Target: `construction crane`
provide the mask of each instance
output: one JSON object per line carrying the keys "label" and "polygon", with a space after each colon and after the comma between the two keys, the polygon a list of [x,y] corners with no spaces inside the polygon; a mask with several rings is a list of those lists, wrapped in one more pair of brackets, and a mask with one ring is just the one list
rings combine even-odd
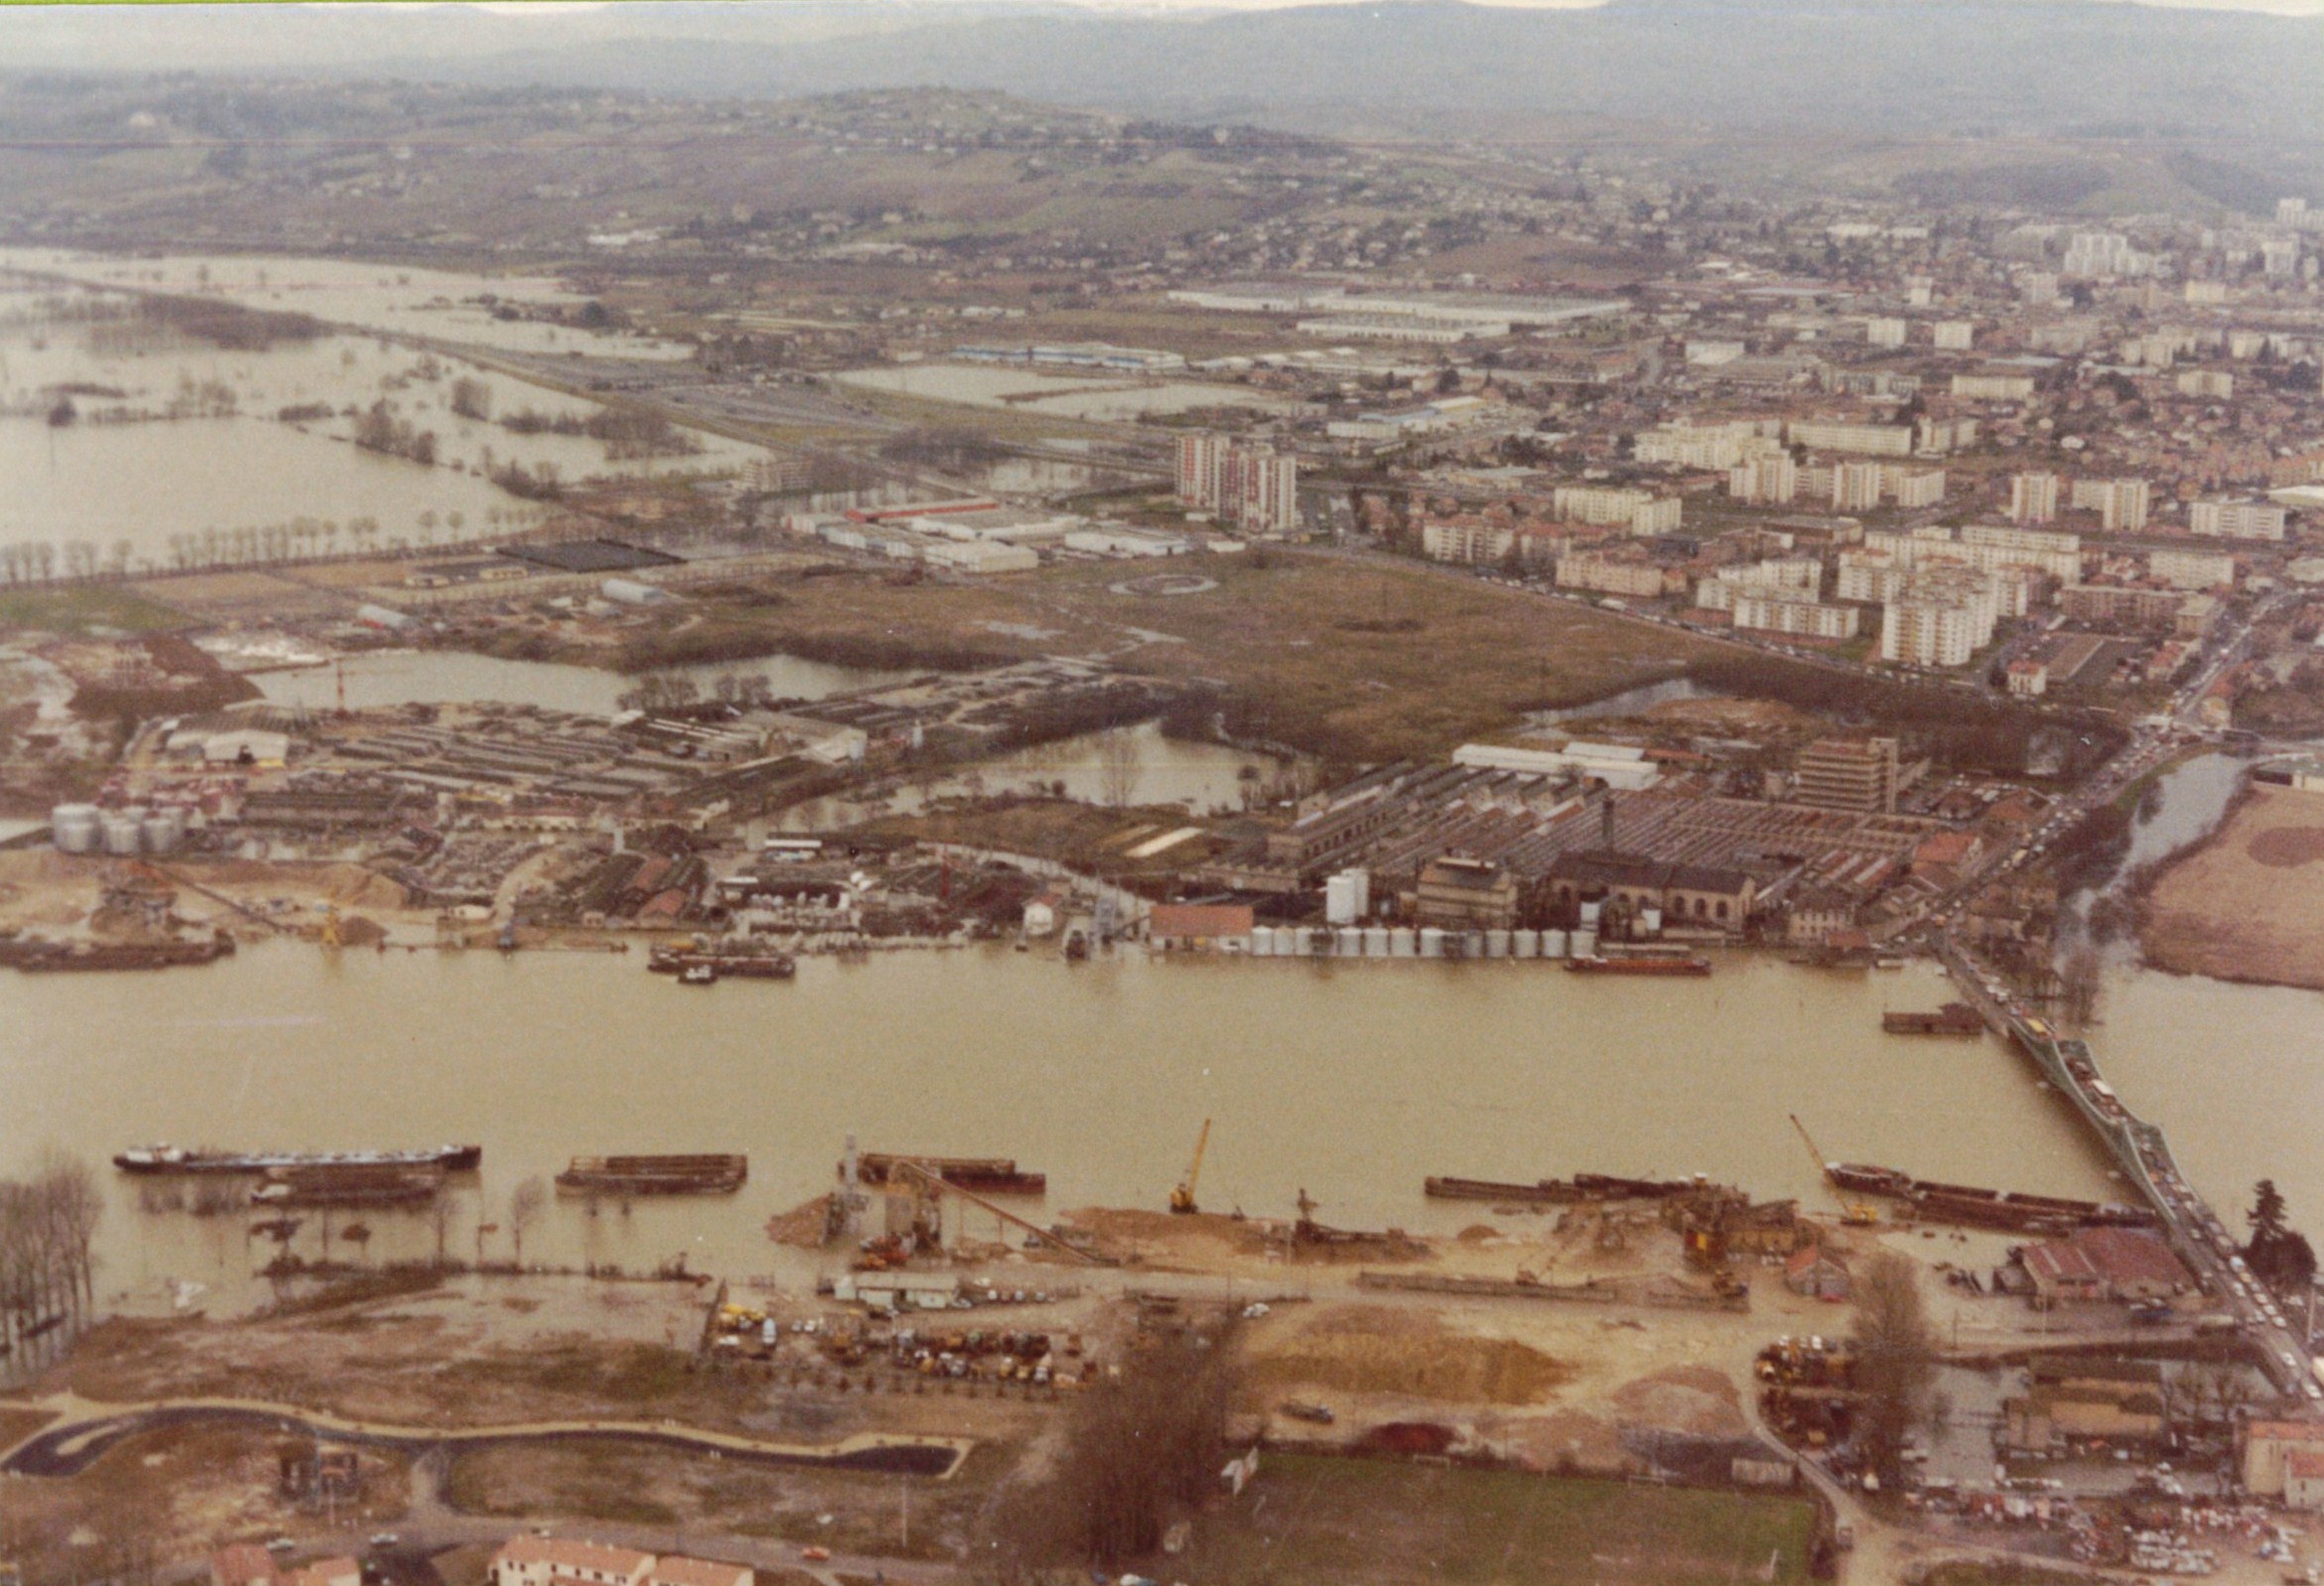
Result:
{"label": "construction crane", "polygon": [[[1878,1213],[1868,1202],[1850,1202],[1839,1194],[1837,1186],[1833,1186],[1835,1199],[1841,1203],[1844,1223],[1849,1226],[1869,1227],[1878,1224]],[[1818,1147],[1802,1122],[1796,1115],[1789,1115],[1790,1121],[1811,1154],[1818,1176],[1831,1186],[1830,1160]]]}
{"label": "construction crane", "polygon": [[1207,1118],[1203,1122],[1187,1173],[1170,1194],[1168,1208],[1172,1214],[1189,1215],[1197,1211],[1195,1192],[1211,1126],[1211,1120]]}

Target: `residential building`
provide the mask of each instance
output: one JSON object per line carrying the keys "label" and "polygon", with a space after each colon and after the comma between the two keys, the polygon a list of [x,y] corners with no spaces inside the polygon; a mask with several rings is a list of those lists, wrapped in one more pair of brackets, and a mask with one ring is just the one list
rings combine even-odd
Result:
{"label": "residential building", "polygon": [[1749,420],[1701,425],[1678,422],[1636,434],[1632,439],[1634,461],[1643,463],[1664,463],[1703,469],[1731,468],[1755,457],[1783,452],[1780,441],[1768,433],[1769,425]]}
{"label": "residential building", "polygon": [[2069,618],[2106,627],[2168,628],[2174,624],[2181,609],[2192,596],[2178,590],[2126,586],[2075,584],[2059,591],[2059,605]]}
{"label": "residential building", "polygon": [[2010,662],[2005,673],[2007,691],[2011,696],[2021,698],[2039,698],[2046,693],[2048,673],[2046,664],[2040,660],[2028,657],[2022,657]]}
{"label": "residential building", "polygon": [[1888,348],[1902,347],[1906,341],[1909,324],[1903,319],[1890,317],[1875,317],[1866,321],[1865,331],[1866,342],[1869,346]]}
{"label": "residential building", "polygon": [[2028,376],[1981,373],[1953,375],[1951,383],[1952,396],[1966,400],[1990,401],[2024,401],[2031,397],[2035,388],[2035,381]]}
{"label": "residential building", "polygon": [[1448,519],[1431,519],[1423,524],[1423,551],[1429,559],[1474,565],[1499,563],[1514,547],[1517,536],[1513,526],[1478,517],[1461,517]]}
{"label": "residential building", "polygon": [[1884,661],[1921,667],[1951,668],[1965,665],[1989,641],[2001,611],[2004,585],[2021,609],[2025,592],[2022,579],[2010,580],[2006,574],[1963,565],[1937,564],[1917,567],[1901,592],[1884,605],[1880,655]]}
{"label": "residential building", "polygon": [[1789,504],[1796,498],[1800,483],[1800,470],[1789,453],[1778,451],[1745,460],[1728,470],[1728,492],[1737,499],[1753,504]]}
{"label": "residential building", "polygon": [[1556,560],[1554,577],[1557,587],[1653,599],[1670,591],[1672,575],[1650,561],[1608,553],[1571,553]]}
{"label": "residential building", "polygon": [[2077,510],[2095,510],[2100,513],[2102,528],[2108,532],[2136,532],[2144,528],[2148,522],[2150,489],[2147,480],[2133,478],[2080,479],[2073,484],[2072,503]]}
{"label": "residential building", "polygon": [[1914,431],[1911,426],[1828,421],[1794,421],[1786,425],[1785,438],[1789,444],[1821,451],[1853,454],[1908,456],[1914,451]]}
{"label": "residential building", "polygon": [[1879,506],[1883,473],[1881,464],[1874,463],[1842,463],[1835,467],[1831,504],[1835,510],[1846,512],[1870,510]]}
{"label": "residential building", "polygon": [[1817,807],[1870,814],[1894,814],[1899,775],[1897,739],[1881,736],[1862,740],[1821,739],[1802,748],[1796,762],[1793,802]]}
{"label": "residential building", "polygon": [[2058,477],[2055,473],[2025,472],[2012,476],[2009,516],[2013,522],[2023,525],[2049,522],[2055,518],[2058,508]]}
{"label": "residential building", "polygon": [[1909,469],[1894,465],[1882,465],[1882,488],[1902,510],[1941,504],[1946,494],[1947,476],[1943,469]]}
{"label": "residential building", "polygon": [[1181,435],[1177,441],[1174,496],[1180,505],[1199,510],[1214,510],[1220,505],[1220,490],[1225,459],[1231,443],[1216,434],[1191,433]]}
{"label": "residential building", "polygon": [[2203,536],[2273,541],[2281,541],[2285,536],[2286,512],[2282,506],[2251,501],[2197,501],[2189,507],[2189,526],[2192,533]]}
{"label": "residential building", "polygon": [[1858,606],[1825,603],[1812,592],[1787,589],[1746,589],[1737,593],[1732,609],[1735,628],[1776,632],[1836,642],[1856,636],[1860,614]]}
{"label": "residential building", "polygon": [[490,1586],[644,1586],[655,1561],[654,1555],[633,1549],[572,1539],[524,1534],[512,1537],[493,1554],[488,1570]]}
{"label": "residential building", "polygon": [[2234,587],[2238,567],[2233,556],[2221,553],[2169,550],[2156,550],[2147,557],[2150,577],[2177,590],[2212,590]]}
{"label": "residential building", "polygon": [[1657,497],[1648,491],[1634,488],[1595,486],[1558,486],[1553,493],[1553,509],[1560,518],[1595,525],[1624,527],[1634,534],[1651,535],[1673,532],[1681,526],[1682,506],[1677,497]]}
{"label": "residential building", "polygon": [[1889,551],[1851,549],[1840,552],[1835,596],[1840,599],[1883,604],[1900,595],[1909,577],[1909,566]]}
{"label": "residential building", "polygon": [[1244,446],[1211,434],[1187,434],[1178,438],[1174,493],[1181,506],[1216,512],[1221,521],[1256,534],[1285,534],[1296,529],[1299,521],[1297,497],[1297,457],[1268,448]]}
{"label": "residential building", "polygon": [[[2072,582],[2080,577],[2082,557],[2081,535],[2072,532],[2031,529],[1995,524],[1972,524],[1962,527],[1957,537],[1959,558],[1985,569],[2030,568],[2062,582]],[[1938,550],[1940,556],[1954,554]]]}
{"label": "residential building", "polygon": [[1975,336],[1975,323],[1968,321],[1940,321],[1933,328],[1933,345],[1939,351],[1966,351],[1973,347]]}
{"label": "residential building", "polygon": [[2174,378],[2174,386],[2179,395],[2199,399],[2230,399],[2234,393],[2234,375],[2223,370],[2191,369],[2178,372]]}

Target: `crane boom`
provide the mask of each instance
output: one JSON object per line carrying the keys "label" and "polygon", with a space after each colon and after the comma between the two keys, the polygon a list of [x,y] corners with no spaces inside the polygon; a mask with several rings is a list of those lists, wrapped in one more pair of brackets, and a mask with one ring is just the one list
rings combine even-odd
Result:
{"label": "crane boom", "polygon": [[1822,1152],[1797,1115],[1789,1115],[1790,1122],[1810,1152],[1819,1176],[1829,1179],[1829,1159]]}
{"label": "crane boom", "polygon": [[1844,1222],[1850,1226],[1869,1227],[1877,1225],[1878,1216],[1871,1204],[1861,1201],[1851,1202],[1842,1196],[1832,1174],[1832,1161],[1824,1155],[1799,1118],[1794,1114],[1788,1118],[1809,1151],[1819,1176],[1832,1188],[1835,1198],[1842,1206]]}
{"label": "crane boom", "polygon": [[1169,1211],[1180,1214],[1191,1214],[1196,1211],[1195,1192],[1206,1148],[1212,1121],[1206,1117],[1198,1134],[1197,1143],[1187,1173],[1170,1195]]}

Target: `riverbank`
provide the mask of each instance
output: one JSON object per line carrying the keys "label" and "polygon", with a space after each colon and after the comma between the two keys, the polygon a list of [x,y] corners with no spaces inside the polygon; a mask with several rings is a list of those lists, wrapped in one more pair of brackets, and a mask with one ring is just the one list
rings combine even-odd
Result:
{"label": "riverbank", "polygon": [[2134,903],[2141,947],[2148,965],[2161,970],[2249,984],[2324,989],[2324,795],[2256,785],[2224,824],[2205,841],[2164,864],[2138,888]]}

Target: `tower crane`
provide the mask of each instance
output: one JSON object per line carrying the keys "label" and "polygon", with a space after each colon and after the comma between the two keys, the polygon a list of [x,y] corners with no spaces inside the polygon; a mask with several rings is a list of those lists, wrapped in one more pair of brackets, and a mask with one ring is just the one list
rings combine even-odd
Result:
{"label": "tower crane", "polygon": [[[1842,1206],[1844,1223],[1849,1226],[1869,1227],[1878,1224],[1878,1214],[1870,1204],[1862,1201],[1850,1202],[1841,1196],[1835,1185],[1833,1193]],[[1831,1161],[1819,1148],[1795,1113],[1789,1116],[1791,1123],[1811,1154],[1817,1173],[1829,1186],[1832,1182],[1830,1168]]]}
{"label": "tower crane", "polygon": [[1211,1126],[1211,1120],[1207,1118],[1203,1122],[1187,1173],[1170,1194],[1168,1208],[1172,1214],[1189,1215],[1197,1211],[1195,1192]]}

